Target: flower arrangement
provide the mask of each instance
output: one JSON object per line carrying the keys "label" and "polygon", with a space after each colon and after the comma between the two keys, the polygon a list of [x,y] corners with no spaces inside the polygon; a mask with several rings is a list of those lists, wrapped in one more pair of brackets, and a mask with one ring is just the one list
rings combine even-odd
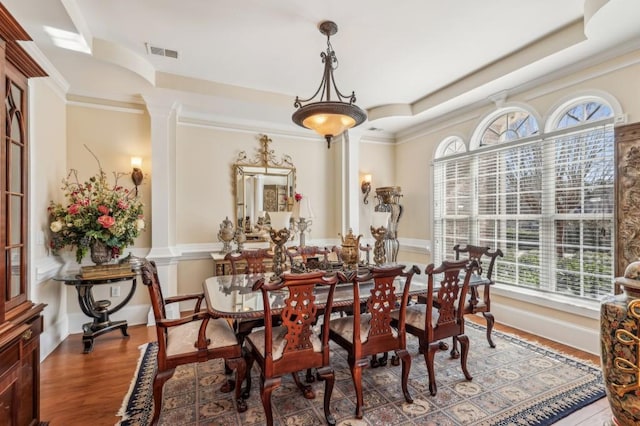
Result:
{"label": "flower arrangement", "polygon": [[94,242],[100,241],[110,249],[113,257],[117,257],[124,248],[134,243],[134,240],[145,227],[143,216],[143,205],[134,192],[118,184],[118,178],[123,174],[115,174],[115,183],[111,185],[98,160],[99,172],[83,183],[79,181],[76,170],[71,170],[63,182],[62,189],[67,201],[66,205],[51,201],[48,210],[51,219],[50,226],[51,233],[50,246],[55,253],[68,245],[76,248],[76,260],[79,264]]}

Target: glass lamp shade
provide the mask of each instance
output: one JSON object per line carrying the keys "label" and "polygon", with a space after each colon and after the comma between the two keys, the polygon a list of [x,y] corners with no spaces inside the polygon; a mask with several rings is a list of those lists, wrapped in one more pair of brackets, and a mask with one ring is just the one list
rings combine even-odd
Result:
{"label": "glass lamp shade", "polygon": [[302,200],[294,204],[293,213],[293,218],[296,219],[303,218],[307,219],[315,217],[313,211],[311,207],[310,198],[303,198]]}
{"label": "glass lamp shade", "polygon": [[268,212],[270,218],[271,228],[274,230],[286,229],[289,228],[289,224],[292,212]]}
{"label": "glass lamp shade", "polygon": [[323,102],[317,102],[306,105],[295,111],[292,118],[295,123],[303,127],[313,130],[323,137],[340,135],[346,130],[360,124],[366,120],[366,113],[360,108],[355,105],[342,102],[336,102],[327,101]]}
{"label": "glass lamp shade", "polygon": [[388,226],[388,222],[390,218],[391,214],[390,212],[372,212],[371,221],[371,226],[372,226],[377,229],[378,228],[383,227],[387,228]]}

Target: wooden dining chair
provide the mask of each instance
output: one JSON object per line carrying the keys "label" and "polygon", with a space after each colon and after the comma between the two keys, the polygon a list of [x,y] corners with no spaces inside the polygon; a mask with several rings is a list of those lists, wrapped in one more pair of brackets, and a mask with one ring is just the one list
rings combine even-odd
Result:
{"label": "wooden dining chair", "polygon": [[[348,352],[348,360],[356,393],[356,406],[355,415],[360,420],[363,415],[363,400],[362,369],[369,365],[368,358],[391,350],[402,360],[402,370],[401,387],[405,400],[409,403],[413,402],[407,386],[411,362],[411,357],[406,348],[406,337],[404,327],[404,313],[407,307],[408,293],[413,275],[421,271],[415,266],[403,273],[404,265],[393,264],[371,268],[368,273],[359,276],[356,271],[349,276],[339,273],[342,282],[352,282],[354,306],[360,299],[360,286],[364,283],[371,283],[370,293],[364,305],[364,313],[359,309],[354,309],[351,315],[330,320],[329,337]],[[395,328],[391,326],[391,312],[398,306],[399,320]],[[398,298],[398,292],[402,287],[402,296]],[[404,280],[396,279],[404,276]]]}
{"label": "wooden dining chair", "polygon": [[239,252],[231,252],[226,254],[224,259],[230,262],[233,275],[242,274],[255,274],[267,272],[267,268],[266,259],[273,259],[273,254],[267,249],[243,250]]}
{"label": "wooden dining chair", "polygon": [[[230,252],[225,255],[225,259],[230,262],[233,275],[244,274],[263,274],[267,272],[267,259],[273,259],[273,253],[266,249],[255,249],[253,250],[243,250],[240,252]],[[248,335],[253,329],[264,325],[264,321],[261,319],[244,319],[236,321],[234,326],[238,342],[242,344],[246,335]]]}
{"label": "wooden dining chair", "polygon": [[[246,412],[247,406],[241,395],[241,386],[246,373],[246,364],[242,354],[242,347],[237,341],[233,330],[225,319],[212,317],[200,307],[205,296],[201,293],[167,297],[163,297],[155,263],[152,261],[143,263],[141,269],[142,282],[148,287],[156,324],[158,350],[157,357],[157,369],[154,376],[153,385],[154,410],[151,424],[156,425],[158,421],[162,403],[163,386],[172,376],[176,367],[183,364],[206,361],[220,358],[225,360],[225,365],[237,371],[235,383],[228,380],[222,387],[222,392],[229,392],[235,388],[235,398],[238,412]],[[166,304],[187,301],[195,301],[194,312],[176,319],[169,319],[166,315]]]}
{"label": "wooden dining chair", "polygon": [[[302,384],[297,373],[307,369],[316,369],[318,379],[325,380],[324,403],[324,411],[327,424],[335,425],[335,418],[331,414],[329,408],[334,382],[334,372],[329,362],[329,351],[328,328],[335,286],[339,278],[334,274],[328,277],[324,271],[319,271],[300,274],[284,273],[279,281],[271,282],[261,279],[254,284],[254,291],[260,290],[264,301],[265,323],[264,329],[254,331],[246,337],[245,342],[247,369],[250,371],[255,360],[261,371],[260,394],[266,417],[267,425],[273,425],[273,416],[271,404],[271,394],[281,383],[281,376],[292,373],[296,383],[303,391],[306,398],[311,398],[315,396],[310,386]],[[321,336],[317,335],[313,328],[316,322],[318,310],[315,304],[315,288],[328,285]],[[269,301],[276,299],[284,294],[284,308],[272,308]],[[247,387],[243,395],[248,398],[251,386],[251,376],[247,375]],[[280,319],[280,326],[275,326],[271,315],[277,315]]]}
{"label": "wooden dining chair", "polygon": [[[495,321],[494,315],[490,312],[491,308],[490,289],[494,283],[492,276],[494,265],[497,257],[503,257],[503,252],[499,249],[492,252],[490,248],[471,245],[467,245],[462,248],[459,244],[454,246],[455,260],[461,260],[461,255],[467,254],[466,260],[471,261],[476,261],[478,266],[473,273],[476,278],[487,280],[489,284],[474,286],[470,286],[469,293],[465,303],[464,314],[471,314],[482,313],[486,321],[486,336],[490,347],[495,348],[495,344],[492,339],[492,332]],[[452,354],[456,355],[457,351],[456,339],[454,338],[452,350]],[[488,267],[484,271],[482,261],[487,259]],[[482,287],[482,297],[480,297],[479,287]]]}
{"label": "wooden dining chair", "polygon": [[[320,265],[328,265],[328,256],[331,252],[327,247],[311,246],[294,246],[288,248],[286,252],[292,269],[296,269],[296,266],[304,272],[315,269],[319,269]],[[315,263],[310,261],[315,258]],[[318,260],[318,257],[322,257],[322,260]]]}
{"label": "wooden dining chair", "polygon": [[[444,261],[437,269],[432,263],[426,267],[428,286],[425,304],[419,303],[408,306],[404,314],[406,332],[418,338],[420,351],[423,355],[426,363],[429,377],[429,388],[431,395],[436,395],[437,391],[434,364],[435,353],[439,350],[447,350],[447,345],[441,340],[455,336],[461,345],[462,353],[460,358],[462,370],[467,380],[473,380],[467,369],[467,359],[469,348],[469,339],[464,333],[464,310],[458,308],[464,305],[468,291],[472,271],[476,263],[463,261]],[[400,323],[403,315],[399,310],[393,312],[394,323]],[[441,274],[441,279],[438,284],[437,289],[434,277]]]}

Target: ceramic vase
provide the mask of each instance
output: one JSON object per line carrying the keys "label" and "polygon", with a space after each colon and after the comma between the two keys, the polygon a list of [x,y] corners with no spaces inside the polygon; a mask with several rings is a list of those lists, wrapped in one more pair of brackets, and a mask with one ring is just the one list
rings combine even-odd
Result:
{"label": "ceramic vase", "polygon": [[[624,293],[604,298],[601,305],[600,329],[601,353],[601,359],[606,393],[613,415],[613,424],[623,426],[640,425],[640,294],[640,280],[628,278],[626,272],[624,277],[616,278],[615,283],[623,289]],[[634,262],[627,270],[636,269],[640,266],[640,262]]]}
{"label": "ceramic vase", "polygon": [[101,265],[109,262],[112,258],[112,252],[111,248],[107,246],[103,241],[96,240],[91,243],[90,248],[90,252],[91,260],[97,265]]}

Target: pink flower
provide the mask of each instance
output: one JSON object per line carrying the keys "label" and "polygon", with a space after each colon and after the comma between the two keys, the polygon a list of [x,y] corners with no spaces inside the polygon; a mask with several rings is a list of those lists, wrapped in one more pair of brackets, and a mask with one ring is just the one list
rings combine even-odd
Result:
{"label": "pink flower", "polygon": [[103,205],[99,205],[97,208],[98,211],[103,215],[108,215],[109,211],[109,209],[108,207]]}
{"label": "pink flower", "polygon": [[118,200],[117,205],[119,209],[125,210],[129,207],[127,203],[123,200]]}
{"label": "pink flower", "polygon": [[74,215],[78,213],[80,209],[80,205],[76,204],[73,204],[68,207],[68,213]]}
{"label": "pink flower", "polygon": [[91,200],[87,198],[80,200],[81,205],[86,206],[90,205]]}
{"label": "pink flower", "polygon": [[114,225],[116,220],[112,217],[107,215],[103,215],[98,218],[97,221],[102,227],[107,229]]}
{"label": "pink flower", "polygon": [[294,197],[297,202],[301,201],[302,197],[303,198],[302,194],[296,192]]}

